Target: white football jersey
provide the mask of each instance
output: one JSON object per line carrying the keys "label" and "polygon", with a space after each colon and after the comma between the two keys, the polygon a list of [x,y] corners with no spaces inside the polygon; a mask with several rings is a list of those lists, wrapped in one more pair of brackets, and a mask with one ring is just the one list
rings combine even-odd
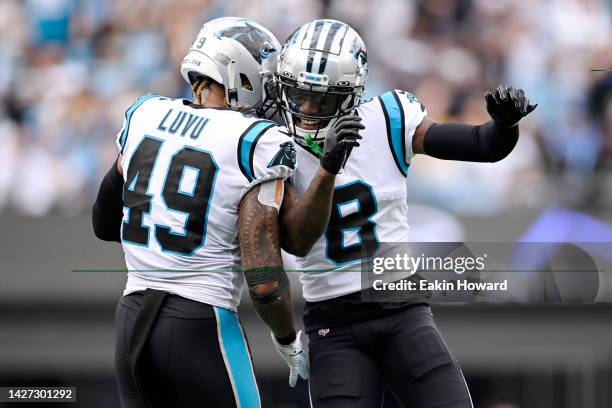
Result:
{"label": "white football jersey", "polygon": [[[404,91],[394,90],[367,101],[357,109],[365,128],[360,133],[363,137],[358,148],[353,149],[343,170],[336,178],[331,217],[325,232],[306,257],[297,259],[298,268],[311,271],[300,274],[305,300],[313,302],[334,298],[361,290],[360,261],[364,254],[371,255],[379,246],[379,242],[406,242],[408,238],[406,191],[406,176],[413,156],[412,141],[415,130],[427,114],[425,108],[414,95]],[[317,170],[319,158],[306,148],[297,144],[297,154],[300,165],[291,180],[300,195],[304,194]]]}
{"label": "white football jersey", "polygon": [[126,119],[117,139],[124,179],[124,216],[121,234],[126,263],[129,272],[125,294],[150,288],[167,291],[200,302],[235,310],[239,302],[243,281],[240,265],[240,257],[237,226],[238,208],[242,197],[251,187],[265,180],[290,177],[295,166],[295,152],[292,140],[270,121],[260,120],[231,110],[203,108],[181,99],[172,99],[149,93],[140,98],[126,111]]}

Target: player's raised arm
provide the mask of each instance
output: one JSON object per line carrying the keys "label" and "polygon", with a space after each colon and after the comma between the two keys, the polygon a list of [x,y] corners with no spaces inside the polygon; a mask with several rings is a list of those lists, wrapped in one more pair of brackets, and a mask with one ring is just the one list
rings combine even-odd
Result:
{"label": "player's raised arm", "polygon": [[305,256],[322,234],[329,221],[335,180],[336,175],[341,171],[352,148],[359,146],[359,130],[364,129],[360,116],[354,115],[349,115],[341,118],[328,130],[325,140],[319,168],[303,197],[299,198],[291,185],[287,184],[285,199],[280,213],[280,226],[283,249],[296,256]]}
{"label": "player's raised arm", "polygon": [[537,105],[531,105],[523,90],[501,85],[493,93],[487,92],[485,96],[488,112],[492,120],[477,126],[458,123],[439,124],[427,118],[417,127],[412,143],[412,147],[415,153],[426,154],[440,159],[479,162],[496,162],[506,157],[514,148],[518,140],[519,134],[518,122],[535,109]]}
{"label": "player's raised arm", "polygon": [[295,332],[289,280],[284,270],[280,250],[278,219],[278,212],[283,196],[283,179],[276,179],[259,184],[246,193],[240,204],[238,222],[242,267],[249,289],[249,293],[254,307],[259,316],[271,329],[273,342],[282,358],[286,361],[290,369],[289,384],[294,387],[298,375],[308,379],[308,360],[301,343],[300,334]]}

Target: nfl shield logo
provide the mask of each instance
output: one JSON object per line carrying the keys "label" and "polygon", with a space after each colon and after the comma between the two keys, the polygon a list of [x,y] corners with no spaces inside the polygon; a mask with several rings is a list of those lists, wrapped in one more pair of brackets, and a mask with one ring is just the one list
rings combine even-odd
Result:
{"label": "nfl shield logo", "polygon": [[330,329],[328,328],[324,329],[320,329],[318,332],[319,335],[321,336],[325,336],[329,333]]}

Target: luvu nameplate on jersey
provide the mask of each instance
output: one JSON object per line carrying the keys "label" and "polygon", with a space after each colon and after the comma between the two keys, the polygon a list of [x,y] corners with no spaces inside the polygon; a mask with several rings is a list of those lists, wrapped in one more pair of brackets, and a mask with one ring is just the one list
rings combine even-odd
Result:
{"label": "luvu nameplate on jersey", "polygon": [[208,118],[183,111],[178,111],[174,112],[174,109],[169,109],[159,124],[157,128],[159,130],[167,133],[184,137],[188,136],[192,139],[197,139],[209,120]]}

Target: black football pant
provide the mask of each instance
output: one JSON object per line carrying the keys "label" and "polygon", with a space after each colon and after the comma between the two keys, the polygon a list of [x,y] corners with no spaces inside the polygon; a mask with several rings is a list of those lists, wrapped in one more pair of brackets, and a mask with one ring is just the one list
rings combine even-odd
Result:
{"label": "black football pant", "polygon": [[[191,408],[195,407],[226,408],[260,408],[261,404],[247,342],[235,313],[229,310],[186,299],[176,295],[168,295],[165,299],[140,354],[138,375],[140,379],[140,388],[135,382],[128,364],[128,350],[134,331],[134,323],[143,303],[143,293],[134,293],[121,298],[116,311],[116,374],[122,408]],[[143,392],[149,402],[148,407],[143,398]]]}
{"label": "black football pant", "polygon": [[438,331],[429,307],[425,305],[416,305],[397,311],[391,311],[386,315],[340,326],[308,331],[310,354],[310,388],[312,407],[317,408],[379,408],[383,403],[385,384],[406,408],[472,408],[471,398],[461,370]]}

